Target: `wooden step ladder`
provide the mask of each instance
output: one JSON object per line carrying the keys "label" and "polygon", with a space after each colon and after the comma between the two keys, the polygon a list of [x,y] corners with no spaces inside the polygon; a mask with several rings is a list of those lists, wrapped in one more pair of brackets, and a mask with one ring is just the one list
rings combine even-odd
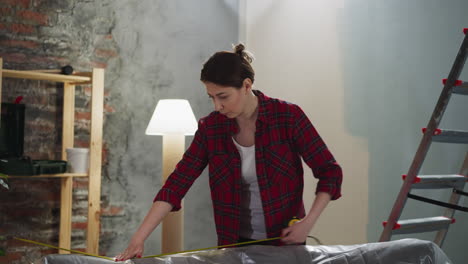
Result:
{"label": "wooden step ladder", "polygon": [[[464,192],[465,183],[468,179],[468,152],[466,153],[464,161],[458,175],[418,175],[419,172],[432,142],[438,142],[462,144],[468,144],[468,131],[463,131],[447,130],[438,128],[449,101],[452,94],[468,95],[468,83],[458,80],[468,55],[468,27],[463,30],[465,36],[452,68],[447,79],[443,80],[444,87],[439,98],[432,115],[426,128],[423,128],[423,136],[408,172],[407,175],[403,175],[404,182],[397,197],[387,221],[383,222],[384,229],[379,240],[381,242],[390,240],[393,234],[401,234],[418,233],[434,231],[438,231],[434,240],[435,243],[442,246],[448,230],[449,226],[456,221],[453,217],[456,210],[468,212],[468,208],[459,205],[460,196],[468,196],[468,193]],[[407,199],[409,198],[447,208],[442,216],[431,217],[403,220],[399,220]],[[413,189],[441,189],[447,188],[452,190],[451,196],[448,202],[443,202],[409,193]]]}

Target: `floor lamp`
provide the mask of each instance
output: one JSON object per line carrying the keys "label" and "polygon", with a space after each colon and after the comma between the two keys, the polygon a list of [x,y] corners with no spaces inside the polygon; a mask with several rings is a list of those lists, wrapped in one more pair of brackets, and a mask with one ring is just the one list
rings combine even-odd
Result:
{"label": "floor lamp", "polygon": [[[159,135],[163,136],[162,166],[163,170],[162,179],[163,185],[166,180],[182,157],[185,150],[185,135],[194,135],[197,128],[197,123],[195,117],[188,101],[179,99],[165,99],[158,102],[145,133],[148,135]],[[164,253],[178,252],[183,250],[183,210],[176,212],[172,212],[163,220],[162,227],[162,241],[161,252]]]}

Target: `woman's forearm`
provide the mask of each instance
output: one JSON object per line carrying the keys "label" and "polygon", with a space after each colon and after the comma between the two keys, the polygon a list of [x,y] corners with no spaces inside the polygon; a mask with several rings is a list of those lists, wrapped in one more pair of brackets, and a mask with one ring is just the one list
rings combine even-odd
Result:
{"label": "woman's forearm", "polygon": [[302,221],[303,221],[310,225],[311,229],[319,217],[330,201],[332,196],[328,193],[324,192],[318,192],[314,201],[310,209],[308,214],[306,216]]}
{"label": "woman's forearm", "polygon": [[148,212],[142,223],[138,229],[135,233],[132,238],[133,241],[139,241],[141,242],[146,240],[146,239],[161,222],[165,216],[169,214],[173,207],[172,205],[166,202],[162,201],[155,201],[152,206]]}

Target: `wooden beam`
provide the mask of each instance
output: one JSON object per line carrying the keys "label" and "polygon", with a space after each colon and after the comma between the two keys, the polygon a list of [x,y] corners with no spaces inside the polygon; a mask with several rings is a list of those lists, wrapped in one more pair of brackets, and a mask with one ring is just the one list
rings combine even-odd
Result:
{"label": "wooden beam", "polygon": [[74,129],[75,107],[75,86],[68,83],[64,83],[63,97],[63,120],[62,125],[63,123],[62,130],[62,149],[61,156],[62,160],[67,160],[66,149],[69,148],[73,148],[74,144]]}
{"label": "wooden beam", "polygon": [[[71,245],[71,226],[72,204],[73,178],[71,177],[61,178],[61,196],[60,219],[60,224],[59,247],[69,249]],[[62,138],[62,147],[61,160],[67,160],[66,149],[74,147],[74,130],[75,96],[75,86],[68,83],[64,83],[63,117]],[[69,251],[59,250],[59,254],[69,254]]]}
{"label": "wooden beam", "polygon": [[90,81],[90,78],[85,76],[66,75],[54,73],[47,73],[31,71],[24,71],[12,70],[2,69],[3,77],[14,78],[20,78],[37,80],[41,80],[59,82],[73,82],[77,83],[82,82],[86,82]]}
{"label": "wooden beam", "polygon": [[90,149],[89,170],[88,218],[87,235],[87,253],[94,254],[98,254],[99,250],[100,220],[100,206],[101,184],[102,143],[103,123],[104,85],[104,69],[98,69],[93,69],[92,82],[91,115]]}
{"label": "wooden beam", "polygon": [[[71,225],[72,203],[72,199],[73,177],[67,178],[61,178],[61,195],[60,218],[59,241],[59,247],[61,248],[70,249],[71,245]],[[59,254],[69,254],[69,252],[64,250],[59,250]]]}

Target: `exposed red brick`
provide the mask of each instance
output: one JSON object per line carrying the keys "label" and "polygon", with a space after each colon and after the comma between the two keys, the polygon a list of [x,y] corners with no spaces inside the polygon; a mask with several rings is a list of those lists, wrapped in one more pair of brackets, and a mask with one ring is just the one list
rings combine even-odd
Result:
{"label": "exposed red brick", "polygon": [[46,57],[36,56],[31,56],[33,57],[29,57],[29,62],[34,63],[41,65],[45,65],[56,62],[54,58],[45,56]]}
{"label": "exposed red brick", "polygon": [[61,64],[59,65],[69,65],[71,64],[70,59],[71,58],[57,57],[53,57],[54,59],[55,60]]}
{"label": "exposed red brick", "polygon": [[85,94],[85,95],[90,96],[92,95],[92,88],[89,86],[87,86],[83,88],[83,90]]}
{"label": "exposed red brick", "polygon": [[75,119],[78,120],[90,120],[91,118],[91,112],[86,112],[76,111],[75,115]]}
{"label": "exposed red brick", "polygon": [[95,68],[105,68],[103,69],[107,68],[107,64],[103,62],[101,62],[93,61],[92,63],[91,61],[91,66]]}
{"label": "exposed red brick", "polygon": [[107,104],[104,104],[104,108],[105,112],[110,113],[114,113],[115,111],[115,109],[111,106]]}
{"label": "exposed red brick", "polygon": [[84,180],[75,178],[73,182],[73,188],[76,189],[87,189],[89,184],[88,180]]}
{"label": "exposed red brick", "polygon": [[86,249],[84,248],[72,248],[72,250],[83,252],[86,252]]}
{"label": "exposed red brick", "polygon": [[0,53],[0,57],[2,57],[4,61],[10,61],[19,63],[26,62],[26,55],[22,53]]}
{"label": "exposed red brick", "polygon": [[48,23],[48,15],[41,13],[28,10],[22,10],[17,12],[17,16],[21,19],[23,19],[29,22],[31,22],[40,25],[47,25]]}
{"label": "exposed red brick", "polygon": [[10,27],[11,31],[15,33],[28,34],[30,34],[34,32],[34,27],[30,25],[18,24],[12,24]]}
{"label": "exposed red brick", "polygon": [[42,249],[44,250],[40,250],[41,255],[45,256],[48,255],[53,254],[57,254],[58,252],[58,250],[56,249]]}
{"label": "exposed red brick", "polygon": [[[101,41],[95,45],[101,49],[92,54],[64,54],[65,58],[41,55],[41,42],[33,38],[42,26],[55,24],[56,17],[53,8],[46,4],[46,0],[40,6],[36,0],[0,0],[0,39],[0,46],[5,48],[0,54],[9,69],[42,69],[61,66],[69,64],[80,70],[90,68],[90,60],[97,61],[93,64],[97,67],[107,68],[106,59],[119,55],[115,51],[112,35],[94,35],[90,32],[89,38]],[[0,209],[1,223],[0,234],[17,236],[32,239],[53,245],[57,245],[58,233],[60,190],[60,179],[46,180],[35,180],[11,179],[10,184],[14,192],[21,196],[0,195],[0,201],[6,197],[13,206],[4,206]],[[63,94],[60,85],[51,82],[23,81],[9,79],[4,81],[14,83],[4,96],[9,101],[13,101],[18,94],[25,95],[25,103],[33,107],[31,111],[38,121],[27,120],[25,144],[25,154],[37,159],[60,159],[61,147],[60,143],[62,98]],[[21,244],[14,247],[1,247],[19,254],[12,256],[0,258],[0,263],[18,264],[27,261],[29,256],[48,255],[58,251],[29,244]],[[85,113],[89,107],[89,97],[79,93],[80,98],[78,108],[83,119],[76,122],[75,138],[76,146],[89,147],[89,137],[84,130],[89,127],[89,113]],[[86,203],[85,199],[89,181],[75,181],[73,185],[75,189],[73,215],[87,216]],[[79,229],[78,235],[74,234],[73,240],[76,245],[84,240],[82,229],[86,229],[86,223],[73,223],[73,228]],[[116,111],[107,104],[106,111],[111,112]],[[119,213],[119,210],[109,208],[109,213]],[[62,6],[61,1],[54,1],[60,4],[50,4],[56,6]],[[52,50],[53,53],[61,54],[66,52]],[[82,45],[81,40],[77,40],[76,46]],[[18,189],[15,185],[19,184],[23,185]],[[80,27],[69,29],[75,31]],[[84,248],[76,248],[84,252]],[[79,208],[74,208],[77,203]]]}
{"label": "exposed red brick", "polygon": [[10,252],[5,255],[7,256],[4,256],[0,257],[0,263],[11,263],[12,261],[19,260],[22,258],[23,252]]}
{"label": "exposed red brick", "polygon": [[60,199],[60,192],[44,192],[42,193],[37,195],[36,198],[42,202],[55,201],[59,201]]}
{"label": "exposed red brick", "polygon": [[54,124],[48,123],[50,124],[44,123],[40,123],[42,124],[28,124],[28,128],[32,128],[30,129],[36,132],[34,133],[41,132],[47,132],[45,133],[51,132],[51,133],[55,131],[56,127],[55,128]]}
{"label": "exposed red brick", "polygon": [[75,229],[79,229],[83,230],[87,229],[87,222],[73,222],[72,224],[72,228]]}
{"label": "exposed red brick", "polygon": [[29,243],[14,239],[11,239],[7,240],[7,247],[9,248],[20,247],[28,246],[32,245],[30,244]]}
{"label": "exposed red brick", "polygon": [[[85,86],[83,89],[85,95],[90,96],[92,95],[92,87],[88,86]],[[111,94],[110,93],[108,90],[104,90],[104,96],[107,97]]]}
{"label": "exposed red brick", "polygon": [[104,58],[116,57],[118,55],[116,51],[115,50],[101,49],[96,49],[95,51],[95,55],[99,57]]}
{"label": "exposed red brick", "polygon": [[9,217],[13,218],[14,219],[29,218],[33,216],[38,216],[42,214],[43,213],[43,209],[39,208],[21,208],[23,209],[18,208],[17,210],[11,211]]}
{"label": "exposed red brick", "polygon": [[21,47],[30,49],[34,49],[38,47],[39,43],[33,41],[21,40],[15,40],[9,39],[11,40],[6,40],[0,41],[0,45],[3,46]]}
{"label": "exposed red brick", "polygon": [[26,191],[35,190],[59,190],[60,188],[60,180],[58,179],[35,179],[34,181],[30,181],[22,179],[16,179],[14,178],[10,180],[10,182],[15,187],[17,191],[28,194],[31,193]]}
{"label": "exposed red brick", "polygon": [[109,216],[113,216],[118,215],[122,212],[123,212],[123,208],[122,207],[114,206],[109,206],[111,207],[101,208],[101,215]]}
{"label": "exposed red brick", "polygon": [[[54,65],[60,64],[62,65],[66,65],[70,63],[69,59],[67,58],[60,57],[54,56],[48,56],[44,57],[33,57],[31,58],[39,62],[43,62],[50,63]],[[59,69],[59,67],[56,68]]]}
{"label": "exposed red brick", "polygon": [[89,141],[77,140],[76,141],[75,139],[74,144],[77,147],[88,148],[89,146]]}
{"label": "exposed red brick", "polygon": [[0,3],[2,3],[13,6],[19,6],[23,8],[28,8],[30,3],[30,0],[0,0]]}
{"label": "exposed red brick", "polygon": [[12,13],[12,9],[8,7],[4,7],[0,8],[0,15],[3,16],[10,16]]}

